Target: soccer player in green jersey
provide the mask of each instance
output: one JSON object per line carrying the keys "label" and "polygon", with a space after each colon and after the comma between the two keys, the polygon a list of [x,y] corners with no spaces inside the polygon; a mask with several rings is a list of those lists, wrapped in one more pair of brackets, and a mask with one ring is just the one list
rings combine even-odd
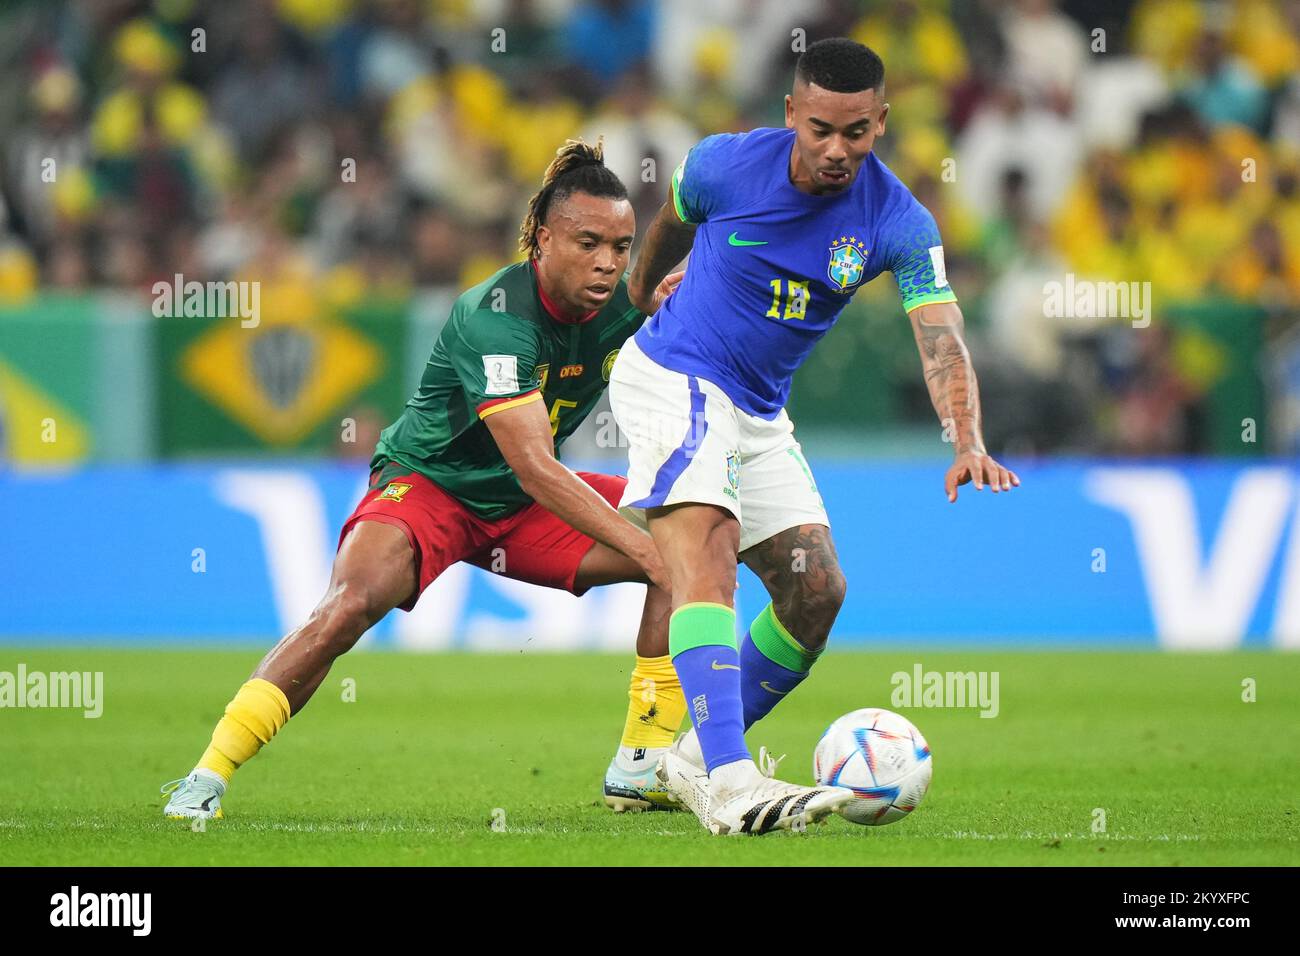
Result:
{"label": "soccer player in green jersey", "polygon": [[[582,594],[592,586],[629,581],[649,584],[639,632],[624,744],[606,776],[606,802],[616,809],[643,809],[673,802],[652,772],[659,750],[671,742],[686,708],[668,653],[669,580],[650,536],[617,514],[625,478],[571,471],[557,460],[557,450],[598,402],[621,344],[644,322],[644,314],[630,303],[624,278],[634,233],[634,215],[624,186],[604,164],[602,147],[569,142],[550,165],[521,229],[521,249],[527,257],[460,295],[432,351],[419,387],[396,422],[383,431],[372,460],[370,489],[342,529],[329,589],[308,620],[273,647],[228,705],[203,755],[189,776],[163,789],[172,795],[163,813],[171,818],[221,818],[221,799],[235,770],[259,751],[310,698],[338,657],[395,606],[409,611],[425,588],[449,565],[464,560],[516,579]],[[682,277],[679,272],[659,283],[653,308],[670,294]]]}

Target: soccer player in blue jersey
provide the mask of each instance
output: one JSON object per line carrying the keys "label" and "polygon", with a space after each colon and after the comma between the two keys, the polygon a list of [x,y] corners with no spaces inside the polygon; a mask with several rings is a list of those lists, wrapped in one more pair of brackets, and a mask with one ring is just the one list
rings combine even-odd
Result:
{"label": "soccer player in blue jersey", "polygon": [[[963,338],[963,318],[945,273],[943,249],[934,218],[870,150],[886,126],[882,60],[870,49],[844,38],[813,43],[798,60],[792,93],[786,97],[786,128],[709,136],[692,148],[672,179],[670,197],[653,221],[629,284],[632,303],[649,305],[654,288],[689,251],[690,265],[679,288],[623,348],[612,370],[609,394],[616,419],[629,440],[629,477],[620,507],[645,518],[672,580],[670,650],[695,728],[659,758],[659,777],[715,833],[761,833],[824,817],[854,796],[843,788],[806,788],[774,780],[774,763],[762,753],[758,770],[743,735],[804,679],[823,648],[846,591],[823,505],[784,408],[794,372],[860,286],[887,270],[893,274],[913,328],[933,406],[954,445],[955,459],[943,482],[950,502],[962,483],[1008,492],[1020,479],[989,456],[982,440],[977,382]],[[738,556],[761,578],[772,597],[737,648],[734,603]]]}

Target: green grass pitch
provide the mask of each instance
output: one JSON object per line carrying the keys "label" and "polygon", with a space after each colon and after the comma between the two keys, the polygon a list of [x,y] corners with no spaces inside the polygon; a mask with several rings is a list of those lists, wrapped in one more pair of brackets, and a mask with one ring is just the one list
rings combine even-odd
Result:
{"label": "green grass pitch", "polygon": [[[750,744],[789,754],[781,776],[810,783],[812,748],[830,719],[860,706],[890,706],[891,673],[910,670],[998,671],[1001,713],[989,720],[973,709],[897,708],[918,725],[934,749],[935,773],[929,795],[911,817],[881,829],[854,826],[837,817],[806,832],[742,838],[712,838],[688,813],[611,814],[600,801],[601,776],[621,731],[631,655],[418,655],[355,652],[341,659],[311,703],[235,779],[224,800],[227,817],[198,832],[162,817],[158,785],[187,772],[207,742],[213,723],[261,654],[257,651],[0,649],[0,669],[103,671],[105,711],[99,720],[62,710],[0,709],[0,865],[570,864],[581,865],[1296,865],[1300,853],[1300,656],[1263,652],[1188,655],[1151,652],[876,652],[827,654],[804,686],[750,733]],[[1241,699],[1244,679],[1256,681],[1256,702]],[[343,679],[355,680],[356,701],[343,701]],[[1105,833],[1093,833],[1095,807],[1105,811]]]}

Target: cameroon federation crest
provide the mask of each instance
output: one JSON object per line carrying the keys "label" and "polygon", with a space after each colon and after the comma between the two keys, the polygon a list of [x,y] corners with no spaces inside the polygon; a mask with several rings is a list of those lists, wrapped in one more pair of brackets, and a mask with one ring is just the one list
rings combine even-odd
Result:
{"label": "cameroon federation crest", "polygon": [[401,502],[404,496],[413,486],[408,483],[391,482],[378,497],[382,499]]}
{"label": "cameroon federation crest", "polygon": [[868,252],[863,241],[859,240],[854,236],[842,236],[831,244],[827,273],[830,283],[838,292],[849,293],[862,281]]}

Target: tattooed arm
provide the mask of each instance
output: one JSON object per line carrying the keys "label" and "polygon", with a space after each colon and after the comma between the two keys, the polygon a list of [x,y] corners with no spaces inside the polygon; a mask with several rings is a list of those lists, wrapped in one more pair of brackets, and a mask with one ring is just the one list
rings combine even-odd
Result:
{"label": "tattooed arm", "polygon": [[960,309],[954,302],[918,306],[909,313],[922,363],[927,388],[947,439],[954,442],[955,460],[945,477],[945,488],[950,502],[957,500],[957,486],[973,481],[977,490],[981,490],[986,482],[994,492],[1020,485],[1019,477],[999,464],[986,453],[981,428],[981,416],[977,380],[963,337],[964,322]]}
{"label": "tattooed arm", "polygon": [[696,226],[682,221],[671,200],[665,203],[649,226],[641,251],[628,283],[628,291],[631,302],[640,311],[650,315],[660,302],[655,292],[669,272],[689,253],[695,236]]}

